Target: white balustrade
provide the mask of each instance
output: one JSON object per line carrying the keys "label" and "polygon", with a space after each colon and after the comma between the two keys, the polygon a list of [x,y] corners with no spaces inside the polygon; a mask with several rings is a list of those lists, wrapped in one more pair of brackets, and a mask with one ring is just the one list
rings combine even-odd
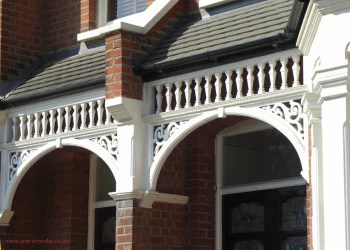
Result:
{"label": "white balustrade", "polygon": [[209,69],[157,81],[146,83],[146,87],[151,88],[147,93],[153,94],[149,98],[151,105],[155,105],[151,113],[170,112],[188,108],[214,104],[231,100],[266,94],[298,87],[302,84],[300,75],[301,73],[301,57],[296,50],[278,54],[278,53],[271,55],[216,67]]}
{"label": "white balustrade", "polygon": [[47,110],[26,114],[22,114],[8,118],[12,129],[12,137],[9,141],[22,141],[67,133],[85,129],[89,129],[114,123],[114,121],[111,115],[105,107],[105,99],[100,99],[92,101],[60,107],[54,108]]}

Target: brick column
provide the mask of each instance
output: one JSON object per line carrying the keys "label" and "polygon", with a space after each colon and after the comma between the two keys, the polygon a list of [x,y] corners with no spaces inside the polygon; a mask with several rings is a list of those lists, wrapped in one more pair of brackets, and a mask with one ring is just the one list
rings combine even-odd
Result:
{"label": "brick column", "polygon": [[81,0],[80,17],[81,22],[80,23],[80,32],[83,32],[91,30],[96,28],[97,8],[97,0]]}
{"label": "brick column", "polygon": [[117,217],[116,226],[116,250],[135,249],[148,249],[147,244],[146,238],[149,232],[144,225],[144,219],[150,216],[151,211],[149,209],[139,208],[139,200],[134,198],[130,197],[117,198],[119,197],[113,197],[117,200],[116,205],[117,212],[116,210]]}
{"label": "brick column", "polygon": [[120,31],[106,36],[106,59],[107,63],[106,68],[106,98],[109,99],[116,97],[126,97],[139,100],[142,100],[142,82],[140,78],[135,75],[133,71],[134,67],[133,62],[133,57],[138,53],[142,53],[141,45],[137,40],[137,35],[122,31]]}

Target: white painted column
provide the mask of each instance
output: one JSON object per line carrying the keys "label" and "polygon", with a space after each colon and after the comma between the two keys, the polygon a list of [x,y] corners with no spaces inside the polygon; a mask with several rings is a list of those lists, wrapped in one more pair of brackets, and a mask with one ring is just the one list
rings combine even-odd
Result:
{"label": "white painted column", "polygon": [[305,134],[310,136],[309,138],[310,142],[307,147],[309,155],[311,154],[310,166],[310,173],[309,184],[311,185],[312,199],[312,241],[313,249],[316,250],[324,249],[324,224],[323,195],[323,190],[322,155],[322,134],[321,105],[318,103],[319,95],[315,93],[306,93],[303,98],[302,103],[304,108],[304,112],[307,116],[307,125],[305,130]]}
{"label": "white painted column", "polygon": [[118,147],[119,151],[118,158],[118,165],[119,173],[122,175],[116,189],[116,193],[125,193],[132,192],[136,190],[147,190],[149,185],[149,171],[146,157],[148,150],[149,144],[146,138],[148,134],[146,131],[146,126],[142,118],[142,114],[144,103],[141,101],[123,97],[120,97],[112,99],[106,99],[106,106],[118,124]]}
{"label": "white painted column", "polygon": [[346,174],[347,172],[347,165],[345,156],[350,153],[344,150],[350,139],[349,136],[344,136],[344,126],[349,123],[350,119],[349,111],[350,105],[347,83],[348,70],[338,68],[334,69],[325,70],[316,75],[316,84],[320,97],[319,103],[321,104],[322,128],[322,161],[320,186],[318,192],[324,197],[320,204],[321,210],[323,205],[323,225],[319,225],[321,229],[323,228],[324,235],[322,244],[320,249],[348,249],[347,239],[349,232],[347,228],[347,221],[349,216],[349,212],[346,204],[348,199],[346,195],[349,189],[346,185],[348,183]]}

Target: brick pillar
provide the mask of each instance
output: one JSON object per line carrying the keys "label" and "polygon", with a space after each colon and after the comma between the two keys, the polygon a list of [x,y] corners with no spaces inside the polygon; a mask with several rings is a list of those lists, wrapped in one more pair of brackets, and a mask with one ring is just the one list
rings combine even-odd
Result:
{"label": "brick pillar", "polygon": [[116,230],[116,250],[134,249],[148,249],[147,244],[146,238],[148,234],[148,229],[144,225],[144,219],[150,215],[150,210],[138,207],[139,201],[130,197],[128,198],[124,198],[120,200],[117,200],[116,209],[117,207],[116,215],[117,213]]}
{"label": "brick pillar", "polygon": [[213,139],[209,136],[204,135],[198,136],[195,134],[188,139],[192,142],[187,145],[187,152],[188,158],[186,167],[187,171],[186,189],[189,197],[187,226],[186,233],[188,244],[188,249],[194,249],[211,250],[215,248],[215,189],[215,165],[214,146]]}
{"label": "brick pillar", "polygon": [[137,35],[122,31],[116,33],[110,34],[106,36],[106,58],[107,62],[106,71],[106,95],[107,99],[121,96],[141,100],[142,98],[142,80],[134,74],[133,56],[138,53],[142,53],[141,44],[137,40]]}
{"label": "brick pillar", "polygon": [[83,32],[91,30],[96,28],[97,8],[97,0],[81,0],[80,17],[81,17],[80,28],[80,32]]}

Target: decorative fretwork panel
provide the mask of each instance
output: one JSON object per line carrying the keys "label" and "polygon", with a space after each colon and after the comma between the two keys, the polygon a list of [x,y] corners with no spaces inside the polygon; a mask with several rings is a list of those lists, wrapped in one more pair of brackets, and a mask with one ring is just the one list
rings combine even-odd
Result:
{"label": "decorative fretwork panel", "polygon": [[195,108],[211,104],[225,102],[252,96],[258,96],[267,93],[281,92],[281,91],[298,87],[303,84],[301,71],[302,59],[300,55],[296,54],[294,55],[277,57],[278,55],[271,56],[270,58],[264,57],[248,61],[240,62],[223,67],[210,69],[196,73],[185,75],[183,79],[178,77],[172,83],[171,80],[164,82],[157,81],[147,86],[152,89],[148,92],[154,96],[149,99],[154,100],[152,113],[170,112],[193,107]]}
{"label": "decorative fretwork panel", "polygon": [[22,151],[10,152],[9,154],[9,158],[8,181],[12,181],[11,180],[16,173],[18,169],[21,165],[23,163],[26,161],[30,154],[31,153],[36,150],[24,150]]}
{"label": "decorative fretwork panel", "polygon": [[12,134],[9,142],[12,141],[21,141],[36,138],[40,138],[55,135],[98,127],[109,124],[114,122],[113,118],[106,108],[104,98],[90,101],[61,107],[31,113],[14,116],[10,118],[10,123],[12,127]]}
{"label": "decorative fretwork panel", "polygon": [[111,156],[112,155],[117,161],[119,152],[118,147],[118,143],[117,134],[113,134],[113,135],[102,136],[97,138],[89,139],[93,142],[96,143],[100,146],[107,150]]}
{"label": "decorative fretwork panel", "polygon": [[168,124],[162,124],[155,127],[154,128],[153,139],[154,151],[154,155],[155,157],[166,142],[173,134],[180,127],[186,123],[186,121],[181,121],[179,122],[172,122]]}
{"label": "decorative fretwork panel", "polygon": [[294,128],[302,139],[305,139],[304,130],[305,115],[303,111],[302,107],[300,103],[296,101],[290,101],[286,103],[278,103],[271,105],[261,107],[261,108],[274,114],[282,118]]}

